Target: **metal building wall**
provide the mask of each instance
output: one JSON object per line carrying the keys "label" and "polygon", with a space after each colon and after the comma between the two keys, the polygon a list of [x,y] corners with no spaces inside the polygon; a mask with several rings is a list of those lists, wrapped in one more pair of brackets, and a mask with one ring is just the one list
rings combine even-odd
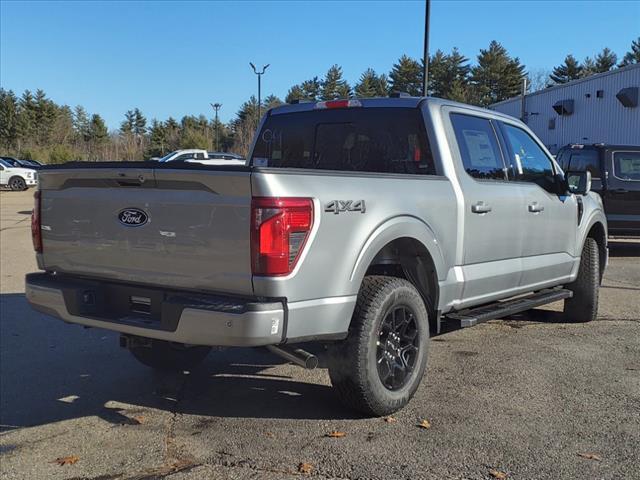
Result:
{"label": "metal building wall", "polygon": [[[634,145],[640,145],[640,106],[625,109],[615,96],[621,89],[629,87],[640,87],[640,63],[623,68],[574,81],[568,84],[553,87],[526,96],[526,122],[553,154],[561,147],[570,143],[600,143]],[[521,96],[491,105],[491,109],[519,118],[521,114]],[[574,99],[574,110],[572,115],[559,115],[551,108],[557,101]],[[603,91],[603,98],[597,98],[596,93],[599,89]],[[550,129],[550,121],[555,119],[555,129]]]}

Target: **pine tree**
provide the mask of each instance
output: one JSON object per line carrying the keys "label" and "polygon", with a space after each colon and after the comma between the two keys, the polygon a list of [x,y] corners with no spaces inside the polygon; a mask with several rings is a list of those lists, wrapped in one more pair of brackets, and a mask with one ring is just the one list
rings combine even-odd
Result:
{"label": "pine tree", "polygon": [[7,150],[13,149],[16,146],[18,138],[18,99],[13,91],[0,88],[0,147]]}
{"label": "pine tree", "polygon": [[[454,99],[460,101],[462,97],[466,98],[466,94],[462,96],[462,91],[466,89],[470,68],[468,64],[468,58],[464,57],[455,47],[449,55],[445,54],[441,50],[437,50],[435,54],[429,58],[429,77],[428,94],[437,97],[450,99]],[[454,85],[456,90],[453,94]]]}
{"label": "pine tree", "polygon": [[305,81],[301,85],[302,90],[304,93],[304,99],[315,102],[315,101],[319,100],[321,92],[322,87],[321,82],[317,76]]}
{"label": "pine tree", "polygon": [[597,54],[595,58],[595,69],[597,73],[601,73],[609,71],[615,67],[617,62],[617,55],[608,48],[604,48],[601,53]]}
{"label": "pine tree", "polygon": [[402,55],[396,64],[394,64],[389,75],[390,85],[391,91],[401,92],[405,92],[413,96],[420,96],[422,91],[423,78],[422,69],[420,63],[406,55]]}
{"label": "pine tree", "polygon": [[556,67],[555,67],[549,77],[555,84],[563,84],[576,79],[581,78],[583,68],[575,58],[573,55],[570,54],[565,57],[564,63]]}
{"label": "pine tree", "polygon": [[586,57],[584,61],[582,63],[582,68],[580,77],[583,78],[587,77],[596,73],[597,74],[595,61],[590,57]]}
{"label": "pine tree", "polygon": [[120,128],[120,133],[125,136],[129,135],[133,135],[135,127],[135,112],[132,110],[128,110],[125,114],[125,120],[121,123]]}
{"label": "pine tree", "polygon": [[266,97],[262,102],[262,106],[263,110],[267,110],[278,106],[283,104],[282,100],[276,96],[272,94]]}
{"label": "pine tree", "polygon": [[379,79],[377,75],[373,69],[369,68],[363,72],[358,82],[355,86],[354,91],[356,97],[361,98],[367,98],[376,97],[379,83]]}
{"label": "pine tree", "polygon": [[478,64],[471,71],[471,80],[474,90],[473,95],[476,102],[483,106],[489,105],[515,96],[520,93],[522,80],[525,75],[525,67],[520,62],[518,58],[511,58],[504,47],[496,41],[492,41],[487,50],[481,49],[478,58]]}
{"label": "pine tree", "polygon": [[147,150],[147,157],[164,156],[168,150],[167,133],[167,127],[162,123],[153,118],[149,131],[149,146]]}
{"label": "pine tree", "polygon": [[82,106],[78,105],[74,108],[73,117],[73,127],[76,135],[79,140],[86,142],[89,140],[89,119],[86,110]]}
{"label": "pine tree", "polygon": [[138,136],[143,136],[146,132],[146,119],[142,113],[138,108],[135,108],[133,114],[134,112],[133,121],[133,133]]}
{"label": "pine tree", "polygon": [[288,103],[293,103],[293,101],[298,100],[303,100],[305,99],[305,95],[303,90],[301,86],[299,85],[293,85],[289,90],[285,98],[285,102]]}
{"label": "pine tree", "polygon": [[335,65],[329,68],[321,85],[321,100],[327,101],[342,98],[349,98],[351,90],[347,82],[343,79],[341,66]]}
{"label": "pine tree", "polygon": [[37,125],[36,124],[36,107],[35,100],[32,94],[29,90],[25,90],[18,103],[18,137],[20,142],[24,145],[29,145],[33,144],[36,134]]}
{"label": "pine tree", "polygon": [[89,140],[95,145],[103,145],[107,141],[109,137],[107,128],[105,123],[101,116],[97,114],[93,114],[90,121],[89,128]]}
{"label": "pine tree", "polygon": [[623,67],[628,65],[640,63],[640,37],[636,40],[632,41],[631,48],[624,56],[619,66]]}

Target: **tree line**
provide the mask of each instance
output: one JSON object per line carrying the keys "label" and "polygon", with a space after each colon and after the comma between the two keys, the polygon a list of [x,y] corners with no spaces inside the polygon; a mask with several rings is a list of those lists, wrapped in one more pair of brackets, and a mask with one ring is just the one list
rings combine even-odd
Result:
{"label": "tree line", "polygon": [[[200,116],[187,115],[178,120],[171,117],[163,121],[155,119],[149,121],[138,108],[127,111],[118,129],[109,131],[102,117],[96,113],[89,114],[82,106],[71,107],[57,104],[47,97],[43,90],[25,91],[19,98],[13,91],[0,88],[0,153],[50,163],[58,163],[74,160],[139,160],[162,155],[180,148],[218,149],[243,154],[248,153],[258,119],[258,101],[253,95],[241,105],[233,120],[225,124]],[[580,62],[572,55],[567,55],[563,63],[548,71],[528,72],[517,57],[512,57],[500,43],[492,41],[487,49],[481,49],[474,64],[454,47],[449,54],[439,50],[429,57],[428,95],[481,106],[486,106],[518,95],[521,91],[523,78],[529,78],[530,92],[640,62],[640,37],[618,62],[616,54],[606,47],[599,53]],[[344,78],[342,68],[333,64],[321,78],[317,76],[292,86],[288,91],[284,101],[288,103],[297,100],[315,101],[354,97],[361,98],[386,96],[395,90],[417,96],[422,94],[423,62],[403,54],[387,73],[379,74],[371,68],[364,71],[353,86]],[[261,101],[262,111],[283,103],[279,97],[271,94]]]}

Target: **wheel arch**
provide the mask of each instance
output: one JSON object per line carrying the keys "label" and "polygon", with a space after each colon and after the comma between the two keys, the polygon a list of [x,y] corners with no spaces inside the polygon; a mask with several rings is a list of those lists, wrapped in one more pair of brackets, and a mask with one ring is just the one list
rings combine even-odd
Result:
{"label": "wheel arch", "polygon": [[431,228],[425,223],[415,217],[396,217],[377,228],[371,235],[361,251],[351,276],[351,281],[359,288],[366,275],[386,275],[404,278],[413,284],[422,296],[429,314],[430,328],[433,332],[438,332],[438,324],[439,280],[444,275],[445,263],[439,244]]}
{"label": "wheel arch", "polygon": [[595,240],[598,246],[600,283],[602,279],[608,258],[607,249],[607,234],[606,227],[601,222],[596,219],[588,227],[586,236],[584,238],[581,244],[581,252],[587,238],[591,238]]}

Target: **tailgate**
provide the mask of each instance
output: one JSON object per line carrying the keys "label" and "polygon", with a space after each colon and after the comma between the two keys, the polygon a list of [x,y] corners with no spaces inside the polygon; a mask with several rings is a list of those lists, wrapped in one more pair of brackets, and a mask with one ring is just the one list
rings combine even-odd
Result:
{"label": "tailgate", "polygon": [[249,169],[139,168],[95,168],[66,168],[43,171],[41,176],[42,206],[43,261],[45,269],[55,271],[150,285],[240,294],[252,294],[250,255],[250,213],[251,193]]}

